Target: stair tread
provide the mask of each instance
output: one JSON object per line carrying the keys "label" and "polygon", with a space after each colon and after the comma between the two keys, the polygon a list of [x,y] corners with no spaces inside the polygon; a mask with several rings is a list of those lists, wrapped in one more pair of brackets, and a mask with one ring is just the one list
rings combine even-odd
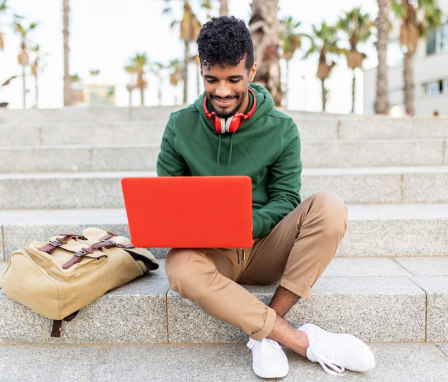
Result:
{"label": "stair tread", "polygon": [[[181,345],[177,344],[161,345],[146,344],[126,345],[27,345],[23,344],[14,346],[0,345],[0,360],[5,366],[1,374],[8,382],[20,382],[24,380],[34,380],[37,374],[41,380],[52,382],[64,380],[99,382],[117,380],[124,382],[163,381],[181,382],[186,381],[261,381],[252,371],[252,355],[243,342],[236,344],[197,344]],[[369,344],[376,358],[376,369],[365,373],[345,372],[344,381],[424,381],[428,380],[439,381],[446,379],[446,371],[448,367],[448,345],[444,343],[395,343],[391,344]],[[317,363],[313,363],[286,349],[286,354],[290,365],[289,374],[281,381],[334,381],[335,377],[325,373]],[[59,365],[56,374],[54,365]]]}
{"label": "stair tread", "polygon": [[[126,212],[124,208],[107,208],[89,209],[77,208],[75,209],[20,209],[0,210],[0,224],[6,225],[17,224],[47,224],[63,222],[67,224],[77,223],[82,224],[92,224],[96,222],[103,223],[116,223],[123,224],[127,223]],[[448,204],[377,204],[355,205],[347,204],[348,212],[348,220],[358,221],[361,220],[411,220],[434,219],[448,219]]]}

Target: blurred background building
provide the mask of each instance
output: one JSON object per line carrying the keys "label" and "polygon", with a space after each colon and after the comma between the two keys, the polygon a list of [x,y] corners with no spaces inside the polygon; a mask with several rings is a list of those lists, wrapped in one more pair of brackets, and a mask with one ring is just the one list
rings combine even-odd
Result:
{"label": "blurred background building", "polygon": [[[416,116],[448,115],[448,0],[439,0],[438,4],[443,14],[440,26],[429,30],[427,37],[421,39],[415,56],[414,71],[414,102]],[[392,115],[405,115],[404,101],[403,54],[399,46],[399,22],[394,22],[388,47],[388,77],[389,105]],[[364,70],[364,85],[363,89],[364,101],[363,107],[365,115],[373,115],[375,98],[377,67]]]}

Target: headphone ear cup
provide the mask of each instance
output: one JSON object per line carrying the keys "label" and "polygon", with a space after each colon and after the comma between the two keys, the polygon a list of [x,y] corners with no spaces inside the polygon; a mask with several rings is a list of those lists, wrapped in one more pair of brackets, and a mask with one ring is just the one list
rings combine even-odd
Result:
{"label": "headphone ear cup", "polygon": [[[240,124],[241,118],[238,116],[236,115],[232,117],[229,127],[229,132],[232,133],[233,133],[240,127],[241,123]],[[239,114],[241,113],[236,113]]]}
{"label": "headphone ear cup", "polygon": [[222,133],[222,131],[221,118],[220,118],[215,114],[213,112],[214,124],[215,128],[218,133]]}

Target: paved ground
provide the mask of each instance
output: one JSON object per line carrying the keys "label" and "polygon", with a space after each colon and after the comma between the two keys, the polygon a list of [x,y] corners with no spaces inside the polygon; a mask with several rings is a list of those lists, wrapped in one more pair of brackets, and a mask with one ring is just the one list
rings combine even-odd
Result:
{"label": "paved ground", "polygon": [[[217,345],[206,344],[202,345],[41,345],[0,345],[0,382],[28,381],[57,382],[82,381],[118,381],[122,382],[155,381],[262,381],[254,375],[251,369],[251,354],[244,344],[225,344]],[[377,360],[377,369],[367,373],[345,372],[344,381],[407,381],[446,381],[448,366],[448,343],[440,344],[423,343],[403,344],[394,344],[371,344]],[[326,374],[318,364],[310,362],[288,351],[290,370],[288,376],[279,381],[334,381],[338,378]]]}

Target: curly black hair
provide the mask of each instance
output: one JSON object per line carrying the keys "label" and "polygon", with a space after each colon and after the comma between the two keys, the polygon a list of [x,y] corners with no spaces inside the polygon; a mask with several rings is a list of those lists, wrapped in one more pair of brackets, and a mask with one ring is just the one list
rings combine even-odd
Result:
{"label": "curly black hair", "polygon": [[198,49],[201,65],[205,66],[208,68],[217,64],[221,66],[226,65],[235,66],[239,64],[242,59],[246,58],[246,67],[248,71],[252,68],[254,61],[253,46],[250,33],[244,21],[233,16],[224,16],[213,18],[204,24],[197,38]]}

